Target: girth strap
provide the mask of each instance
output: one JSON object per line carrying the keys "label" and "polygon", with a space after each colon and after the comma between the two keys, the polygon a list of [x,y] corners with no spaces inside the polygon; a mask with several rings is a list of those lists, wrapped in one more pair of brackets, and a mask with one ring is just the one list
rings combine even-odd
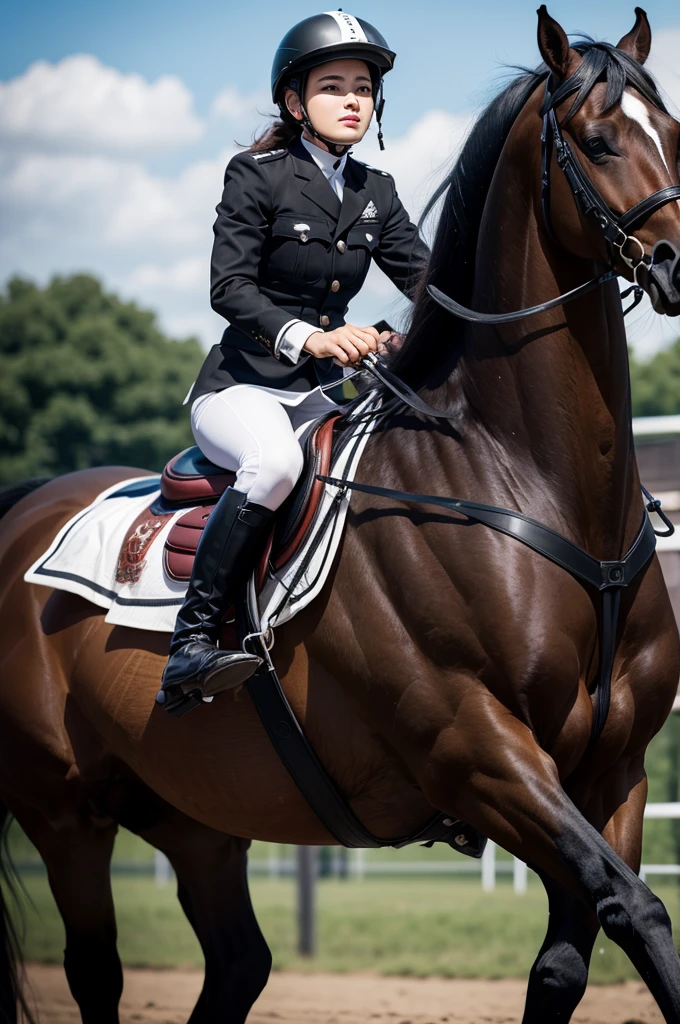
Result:
{"label": "girth strap", "polygon": [[420,829],[411,834],[392,838],[377,837],[365,827],[339,792],[317,757],[292,711],[272,663],[265,660],[262,666],[245,684],[262,723],[286,768],[311,807],[328,830],[340,844],[350,848],[400,848],[415,843],[446,842],[461,852],[477,858],[481,856],[485,842],[473,828],[444,814],[437,814]]}
{"label": "girth strap", "polygon": [[518,540],[562,568],[584,584],[602,592],[602,611],[600,623],[600,665],[592,690],[596,697],[591,738],[592,742],[600,735],[608,714],[613,664],[615,652],[621,588],[629,585],[648,562],[656,548],[655,534],[650,518],[646,513],[635,540],[622,559],[600,561],[566,538],[537,521],[514,510],[446,497],[411,493],[319,475],[320,480],[333,486],[402,502],[433,505],[451,510]]}

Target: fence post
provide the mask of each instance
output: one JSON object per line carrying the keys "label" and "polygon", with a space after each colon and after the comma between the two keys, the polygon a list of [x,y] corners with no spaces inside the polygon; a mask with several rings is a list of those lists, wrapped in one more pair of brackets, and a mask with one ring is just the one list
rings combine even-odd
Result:
{"label": "fence post", "polygon": [[528,871],[526,863],[516,857],[513,860],[513,886],[515,894],[524,894],[527,890],[527,885]]}
{"label": "fence post", "polygon": [[491,892],[495,890],[496,878],[496,844],[489,840],[486,845],[482,858],[482,888],[484,892]]}
{"label": "fence post", "polygon": [[168,859],[160,850],[155,850],[154,859],[154,870],[155,882],[157,887],[166,887],[170,882],[172,873],[172,869]]}
{"label": "fence post", "polygon": [[365,855],[366,851],[362,848],[354,848],[352,851],[352,857],[351,872],[355,879],[359,881],[363,880],[365,876]]}
{"label": "fence post", "polygon": [[267,861],[268,865],[268,873],[270,878],[278,878],[281,872],[280,867],[279,849],[278,844],[270,843]]}
{"label": "fence post", "polygon": [[316,928],[316,880],[317,876],[318,852],[317,848],[312,846],[298,846],[297,851],[298,926],[298,952],[303,956],[315,956],[317,947]]}

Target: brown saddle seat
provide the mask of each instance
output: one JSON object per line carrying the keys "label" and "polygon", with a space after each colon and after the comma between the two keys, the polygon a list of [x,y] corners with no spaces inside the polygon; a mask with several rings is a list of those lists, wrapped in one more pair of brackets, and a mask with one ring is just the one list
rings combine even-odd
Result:
{"label": "brown saddle seat", "polygon": [[[234,484],[236,474],[222,469],[206,459],[198,447],[194,446],[175,456],[164,468],[161,480],[161,491],[165,504],[200,506],[193,507],[173,525],[164,546],[164,565],[167,573],[174,581],[185,581],[190,578],[193,562],[202,531],[217,501],[226,488]],[[304,541],[316,517],[324,487],[315,477],[330,472],[334,426],[340,414],[334,412],[319,421],[310,432],[305,447],[305,466],[297,485],[277,515],[276,524],[258,573],[258,581],[263,582],[268,559],[279,569],[289,561]]]}

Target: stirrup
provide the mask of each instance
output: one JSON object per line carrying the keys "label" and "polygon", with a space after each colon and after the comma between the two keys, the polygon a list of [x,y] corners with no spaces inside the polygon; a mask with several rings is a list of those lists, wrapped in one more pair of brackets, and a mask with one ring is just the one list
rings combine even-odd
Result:
{"label": "stirrup", "polygon": [[223,661],[201,676],[191,679],[186,682],[178,682],[162,688],[156,694],[156,703],[160,704],[166,711],[175,717],[180,717],[204,702],[211,703],[215,695],[240,686],[252,676],[262,663],[263,658],[245,651],[221,652],[216,648],[216,661]]}

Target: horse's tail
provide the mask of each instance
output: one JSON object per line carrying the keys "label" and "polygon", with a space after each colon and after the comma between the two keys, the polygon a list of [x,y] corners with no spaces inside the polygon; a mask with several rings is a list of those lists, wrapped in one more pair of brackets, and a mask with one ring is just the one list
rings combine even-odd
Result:
{"label": "horse's tail", "polygon": [[12,818],[8,809],[0,802],[0,1024],[16,1024],[20,1019],[30,1024],[38,1024],[29,1006],[22,987],[23,966],[17,926],[10,913],[10,903],[18,907],[18,896],[19,882],[9,852],[7,838]]}
{"label": "horse's tail", "polygon": [[20,500],[50,480],[47,476],[40,478],[33,478],[8,486],[0,491],[0,519]]}

